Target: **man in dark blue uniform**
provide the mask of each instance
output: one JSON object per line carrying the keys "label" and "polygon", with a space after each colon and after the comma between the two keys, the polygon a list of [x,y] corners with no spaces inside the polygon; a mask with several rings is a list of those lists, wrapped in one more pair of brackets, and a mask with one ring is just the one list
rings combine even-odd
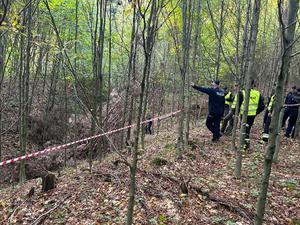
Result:
{"label": "man in dark blue uniform", "polygon": [[285,133],[285,137],[289,138],[290,137],[294,138],[293,137],[294,131],[297,120],[299,107],[300,99],[300,88],[296,89],[293,89],[292,93],[288,93],[285,103],[291,106],[286,106],[284,116],[286,116],[285,121],[289,118],[288,122],[288,126]]}
{"label": "man in dark blue uniform", "polygon": [[[293,102],[293,94],[297,92],[296,86],[292,86],[291,90],[287,95],[285,99],[285,104],[293,104],[294,100]],[[290,107],[285,107],[284,112],[282,123],[282,128],[285,128],[286,122],[288,118],[289,117],[291,112]]]}
{"label": "man in dark blue uniform", "polygon": [[224,96],[224,92],[219,86],[220,83],[218,79],[213,82],[213,87],[211,88],[207,88],[198,86],[191,82],[191,86],[195,89],[199,91],[209,95],[209,99],[208,103],[209,107],[206,123],[207,128],[212,132],[213,136],[212,140],[213,142],[217,142],[220,138],[221,137],[220,130],[220,124],[224,111],[225,100]]}

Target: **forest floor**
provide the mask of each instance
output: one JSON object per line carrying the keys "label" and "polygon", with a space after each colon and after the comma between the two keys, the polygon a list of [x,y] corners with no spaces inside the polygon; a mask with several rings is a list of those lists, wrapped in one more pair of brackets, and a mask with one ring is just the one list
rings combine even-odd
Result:
{"label": "forest floor", "polygon": [[[230,149],[231,144],[230,137],[222,136],[220,143],[211,143],[211,136],[203,126],[193,128],[191,132],[191,144],[185,151],[181,160],[176,159],[175,145],[176,141],[176,130],[162,131],[157,135],[147,135],[146,140],[146,149],[140,153],[140,159],[138,164],[136,205],[134,215],[135,224],[204,224],[240,224],[252,224],[263,166],[263,157],[266,146],[260,142],[261,134],[257,127],[252,130],[252,145],[250,153],[245,153],[243,158],[242,177],[239,181],[233,178],[235,155]],[[57,180],[57,187],[46,193],[41,192],[41,179],[30,180],[23,185],[7,188],[0,191],[0,224],[125,224],[126,218],[129,181],[129,168],[124,164],[115,162],[119,159],[118,154],[110,154],[102,162],[94,161],[92,174],[89,173],[87,162],[83,161],[76,168],[68,167],[63,170]],[[274,165],[271,176],[265,219],[265,224],[292,225],[299,224],[300,216],[300,142],[283,139],[281,151],[279,156],[280,162]],[[182,183],[188,183],[188,196],[182,193]],[[35,187],[35,193],[31,198],[26,197],[31,187]],[[158,157],[167,161],[153,160]]]}

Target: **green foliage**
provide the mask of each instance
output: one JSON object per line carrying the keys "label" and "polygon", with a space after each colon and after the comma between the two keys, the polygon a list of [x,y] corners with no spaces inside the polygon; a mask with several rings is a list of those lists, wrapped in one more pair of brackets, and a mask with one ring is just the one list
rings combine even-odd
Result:
{"label": "green foliage", "polygon": [[171,150],[175,148],[175,145],[172,143],[167,143],[164,147],[164,149]]}
{"label": "green foliage", "polygon": [[281,181],[280,184],[281,186],[287,188],[289,190],[294,190],[297,186],[297,181],[295,179],[291,178],[290,179]]}
{"label": "green foliage", "polygon": [[196,158],[196,156],[195,155],[191,153],[187,153],[186,157],[187,156],[190,160],[195,160]]}
{"label": "green foliage", "polygon": [[154,166],[163,166],[167,164],[169,162],[167,160],[159,157],[155,157],[155,158],[151,160],[150,164]]}
{"label": "green foliage", "polygon": [[159,217],[160,225],[164,225],[165,223],[166,221],[167,223],[167,219],[165,215],[163,214],[162,213]]}

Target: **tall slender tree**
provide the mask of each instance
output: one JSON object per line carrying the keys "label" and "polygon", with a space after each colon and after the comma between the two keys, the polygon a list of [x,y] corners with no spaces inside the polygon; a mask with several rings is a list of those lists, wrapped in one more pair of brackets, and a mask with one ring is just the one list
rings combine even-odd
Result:
{"label": "tall slender tree", "polygon": [[267,196],[267,192],[269,184],[270,175],[272,167],[273,157],[275,151],[276,137],[278,134],[279,129],[278,124],[280,113],[282,108],[284,92],[284,84],[287,76],[288,76],[291,58],[297,18],[297,14],[299,9],[299,0],[288,0],[288,17],[287,24],[283,23],[282,10],[282,0],[278,0],[278,12],[281,29],[283,51],[282,60],[280,71],[277,79],[277,83],[275,91],[275,95],[276,97],[274,102],[273,111],[270,128],[270,136],[267,151],[265,155],[264,164],[264,169],[260,189],[260,193],[258,199],[256,208],[256,212],[255,225],[262,225],[264,215]]}
{"label": "tall slender tree", "polygon": [[261,2],[261,0],[255,0],[253,8],[251,26],[250,34],[249,47],[249,65],[247,69],[246,78],[245,94],[244,99],[244,110],[242,118],[242,123],[240,139],[240,145],[237,151],[236,161],[235,174],[236,178],[240,178],[241,176],[242,159],[242,155],[241,153],[245,144],[247,118],[248,116],[249,101],[250,97],[251,83],[255,76],[254,75],[255,52],[257,39],[259,21]]}
{"label": "tall slender tree", "polygon": [[138,11],[142,21],[142,44],[144,55],[144,63],[143,67],[142,80],[140,86],[140,93],[139,97],[138,110],[136,122],[136,129],[134,145],[132,155],[132,160],[130,168],[130,183],[129,196],[127,216],[127,225],[131,225],[133,222],[133,218],[134,204],[136,188],[136,176],[139,144],[139,140],[141,129],[141,123],[143,108],[144,104],[143,103],[145,92],[147,78],[150,74],[151,62],[152,55],[158,29],[159,21],[159,17],[161,13],[162,9],[164,5],[164,0],[154,0],[150,1],[146,1],[146,6],[144,11],[141,1],[137,2]]}
{"label": "tall slender tree", "polygon": [[188,71],[189,63],[190,44],[191,36],[191,28],[192,30],[191,21],[191,17],[192,1],[190,0],[183,0],[182,3],[182,27],[181,48],[180,61],[179,59],[180,65],[180,83],[180,104],[179,102],[181,113],[180,113],[178,130],[177,149],[177,157],[180,158],[182,157],[182,151],[184,147],[184,126],[186,107],[185,108],[186,93],[185,95],[186,87],[186,79]]}

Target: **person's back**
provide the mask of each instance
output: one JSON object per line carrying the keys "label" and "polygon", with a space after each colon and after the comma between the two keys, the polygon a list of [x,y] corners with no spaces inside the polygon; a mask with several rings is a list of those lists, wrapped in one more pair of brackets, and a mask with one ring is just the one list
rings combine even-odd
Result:
{"label": "person's back", "polygon": [[300,108],[298,107],[300,106],[296,105],[300,103],[300,94],[298,92],[292,93],[289,98],[289,101],[286,103],[291,105],[292,106],[288,106],[290,110],[297,110]]}
{"label": "person's back", "polygon": [[224,111],[225,101],[224,97],[224,93],[222,89],[218,88],[209,88],[210,90],[208,96],[209,94],[209,112],[213,114],[219,115],[223,115]]}
{"label": "person's back", "polygon": [[209,95],[208,110],[208,116],[206,121],[206,125],[211,132],[213,133],[213,137],[212,141],[218,141],[221,136],[220,131],[220,124],[224,111],[225,100],[224,95],[224,91],[219,86],[219,81],[217,80],[213,82],[213,88],[208,88],[197,86],[193,83],[191,84],[193,88],[201,92],[205,93]]}

